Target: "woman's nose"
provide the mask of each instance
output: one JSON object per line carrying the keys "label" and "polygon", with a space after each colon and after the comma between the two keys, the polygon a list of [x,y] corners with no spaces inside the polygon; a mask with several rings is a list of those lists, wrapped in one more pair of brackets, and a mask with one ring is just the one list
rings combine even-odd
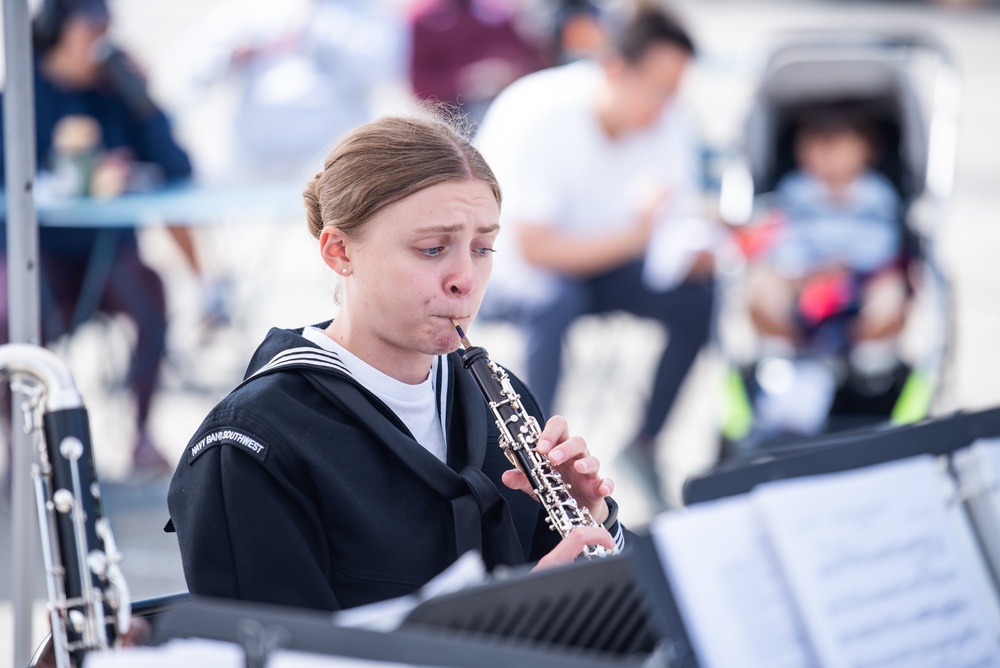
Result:
{"label": "woman's nose", "polygon": [[446,288],[452,295],[461,296],[471,294],[475,289],[477,280],[474,269],[472,258],[462,253],[461,258],[457,258],[448,276]]}

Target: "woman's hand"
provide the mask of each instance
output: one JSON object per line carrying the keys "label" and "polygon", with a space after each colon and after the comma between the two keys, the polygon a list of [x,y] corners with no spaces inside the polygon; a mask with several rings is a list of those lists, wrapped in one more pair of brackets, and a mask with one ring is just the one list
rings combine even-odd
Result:
{"label": "woman's hand", "polygon": [[577,527],[570,532],[560,543],[547,554],[539,560],[533,570],[553,567],[572,563],[587,546],[602,546],[613,552],[616,548],[615,543],[608,531],[602,527]]}
{"label": "woman's hand", "polygon": [[[604,523],[609,511],[604,499],[613,492],[614,486],[612,479],[600,477],[600,461],[590,454],[584,439],[578,436],[570,436],[565,418],[557,415],[549,419],[541,433],[535,449],[540,453],[547,456],[552,465],[570,487],[570,492],[580,505],[589,509],[591,514],[598,524]],[[503,483],[512,489],[518,489],[534,496],[534,491],[526,477],[519,470],[513,469],[503,473]]]}

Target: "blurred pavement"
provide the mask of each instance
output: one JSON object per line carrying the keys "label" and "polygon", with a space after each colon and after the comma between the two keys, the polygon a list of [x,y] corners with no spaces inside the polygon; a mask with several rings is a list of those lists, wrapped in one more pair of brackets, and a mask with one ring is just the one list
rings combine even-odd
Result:
{"label": "blurred pavement", "polygon": [[[1000,312],[994,300],[1000,292],[1000,270],[996,261],[1000,240],[1000,131],[1000,93],[995,69],[1000,62],[1000,11],[959,11],[898,3],[687,0],[675,3],[700,43],[703,58],[687,84],[707,139],[721,146],[736,140],[756,74],[755,46],[775,30],[840,26],[897,30],[916,29],[934,34],[953,50],[964,80],[955,194],[940,233],[942,259],[954,282],[957,302],[955,364],[945,408],[979,408],[1000,405]],[[144,254],[166,275],[171,316],[170,352],[152,417],[155,440],[162,452],[175,461],[203,416],[238,380],[251,351],[270,326],[297,326],[331,317],[334,281],[318,258],[301,218],[260,220],[220,220],[218,225],[197,229],[199,241],[215,272],[232,280],[233,324],[207,331],[198,320],[198,284],[183,265],[163,229],[146,229],[141,240]],[[89,328],[60,350],[67,355],[92,419],[94,440],[109,515],[125,558],[123,567],[135,599],[169,593],[185,588],[173,536],[164,534],[166,480],[142,483],[128,479],[131,404],[118,385],[125,362],[121,350],[131,331],[111,320]],[[625,317],[583,321],[573,331],[570,343],[571,364],[560,399],[563,413],[616,477],[623,518],[634,527],[649,522],[649,509],[614,468],[613,457],[631,431],[648,384],[648,367],[662,341],[654,329]],[[710,465],[715,455],[716,360],[706,354],[687,385],[664,437],[663,464],[674,496],[685,475]],[[185,30],[219,0],[177,0],[169,3],[111,0],[119,37],[150,71],[154,87],[171,77],[172,56]],[[469,336],[517,372],[520,367],[520,340],[514,331],[504,326],[479,326]],[[0,578],[0,668],[11,666],[10,577]],[[0,498],[0,573],[10,573],[11,557],[9,501]],[[387,110],[406,101],[403,88],[386,92]],[[180,115],[178,127],[193,137],[192,118]],[[200,138],[195,153],[214,150]],[[40,602],[45,594],[39,572],[36,589]]]}

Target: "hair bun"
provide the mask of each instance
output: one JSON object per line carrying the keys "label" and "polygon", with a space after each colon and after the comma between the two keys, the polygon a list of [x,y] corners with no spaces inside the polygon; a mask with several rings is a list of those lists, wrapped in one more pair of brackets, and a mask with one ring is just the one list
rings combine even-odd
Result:
{"label": "hair bun", "polygon": [[322,218],[320,198],[319,197],[319,187],[322,176],[322,172],[317,172],[314,178],[309,181],[302,193],[303,203],[306,210],[307,224],[310,232],[314,238],[319,239],[321,233],[324,226]]}

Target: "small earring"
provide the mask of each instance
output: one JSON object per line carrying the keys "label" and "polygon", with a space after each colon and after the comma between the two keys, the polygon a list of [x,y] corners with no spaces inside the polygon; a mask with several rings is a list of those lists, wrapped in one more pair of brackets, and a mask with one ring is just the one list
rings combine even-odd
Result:
{"label": "small earring", "polygon": [[343,274],[346,275],[348,274],[348,270],[347,268],[343,268],[342,271]]}

